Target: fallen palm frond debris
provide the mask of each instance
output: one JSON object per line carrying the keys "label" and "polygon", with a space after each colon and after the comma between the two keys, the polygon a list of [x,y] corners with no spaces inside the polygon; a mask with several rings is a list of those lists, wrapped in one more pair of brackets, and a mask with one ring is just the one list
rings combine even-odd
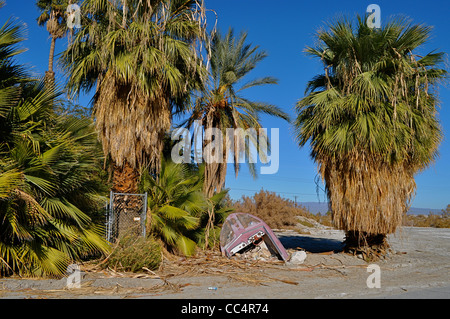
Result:
{"label": "fallen palm frond debris", "polygon": [[25,293],[32,298],[60,298],[92,295],[125,298],[134,298],[155,296],[180,293],[187,286],[203,285],[204,280],[209,281],[211,276],[216,276],[223,280],[248,286],[271,286],[275,283],[291,285],[298,285],[306,276],[323,277],[338,276],[347,277],[350,268],[366,268],[367,264],[346,254],[332,254],[328,252],[308,255],[309,264],[291,264],[276,260],[267,261],[224,257],[219,251],[200,251],[194,256],[189,258],[176,256],[166,252],[162,254],[162,261],[159,269],[154,270],[144,267],[138,272],[121,271],[121,268],[104,267],[102,260],[92,261],[79,266],[83,274],[80,288],[42,289],[35,287],[13,290],[18,293]]}
{"label": "fallen palm frond debris", "polygon": [[[271,282],[280,282],[292,285],[298,285],[298,279],[281,277],[279,274],[280,271],[287,275],[299,272],[328,271],[336,272],[346,277],[346,268],[364,268],[368,266],[364,263],[360,265],[345,265],[337,258],[332,257],[328,251],[326,254],[316,254],[337,260],[341,265],[329,265],[323,262],[312,265],[305,264],[292,266],[286,266],[285,262],[279,260],[275,261],[248,260],[236,258],[229,258],[222,256],[220,252],[216,251],[200,251],[195,256],[187,258],[174,256],[169,254],[164,254],[160,267],[157,271],[153,271],[144,267],[143,271],[138,273],[122,272],[110,268],[99,270],[96,265],[87,266],[83,267],[86,272],[99,272],[108,277],[115,277],[149,279],[160,279],[163,283],[154,289],[158,292],[163,291],[170,291],[174,292],[181,291],[183,287],[188,285],[173,284],[169,280],[182,277],[219,276],[225,277],[232,281],[239,282],[250,285],[266,285]],[[121,291],[126,292],[126,288],[120,288]],[[134,293],[140,293],[135,290]]]}
{"label": "fallen palm frond debris", "polygon": [[[286,270],[283,261],[274,261],[266,262],[258,260],[254,261],[236,259],[223,257],[219,252],[213,251],[199,252],[195,257],[188,258],[165,255],[159,270],[155,272],[144,267],[143,272],[137,273],[123,272],[117,271],[111,268],[99,269],[96,264],[84,265],[83,271],[94,273],[100,273],[107,277],[133,278],[148,279],[161,279],[164,283],[163,290],[181,291],[181,285],[173,284],[167,279],[183,276],[184,277],[195,277],[205,275],[214,275],[225,276],[234,281],[242,282],[248,284],[263,285],[269,282],[279,281],[289,284],[297,285],[298,283],[288,279],[282,278],[276,278],[263,273],[264,270],[271,269]],[[298,270],[313,271],[308,267],[295,269]]]}

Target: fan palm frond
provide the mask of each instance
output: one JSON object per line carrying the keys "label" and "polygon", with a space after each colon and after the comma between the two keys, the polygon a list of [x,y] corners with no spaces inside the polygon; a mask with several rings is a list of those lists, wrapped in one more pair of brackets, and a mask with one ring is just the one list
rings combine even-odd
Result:
{"label": "fan palm frond", "polygon": [[414,25],[403,19],[390,21],[379,29],[370,29],[359,16],[356,26],[345,18],[329,25],[327,30],[321,29],[317,35],[319,42],[315,47],[306,47],[306,53],[320,59],[324,66],[324,74],[317,75],[308,83],[304,98],[299,101],[296,108],[298,114],[295,124],[299,146],[303,146],[310,141],[311,155],[318,165],[320,175],[324,179],[333,214],[334,223],[339,228],[347,231],[348,235],[374,236],[383,239],[385,235],[394,232],[414,195],[415,187],[414,174],[430,165],[438,155],[438,147],[442,138],[442,131],[437,116],[437,98],[433,88],[447,73],[439,64],[442,60],[442,53],[431,53],[419,59],[414,52],[429,39],[431,28],[423,25]]}

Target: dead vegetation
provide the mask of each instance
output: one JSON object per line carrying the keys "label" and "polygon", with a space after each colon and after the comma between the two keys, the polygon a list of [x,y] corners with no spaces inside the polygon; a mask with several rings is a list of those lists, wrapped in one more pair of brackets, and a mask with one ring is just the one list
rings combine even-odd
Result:
{"label": "dead vegetation", "polygon": [[88,273],[100,274],[109,278],[125,278],[158,279],[162,282],[151,287],[127,288],[119,284],[110,288],[95,289],[88,283],[79,291],[80,295],[83,289],[98,294],[126,294],[130,293],[137,294],[155,294],[163,292],[172,293],[180,292],[183,288],[192,285],[189,281],[185,283],[178,283],[179,278],[190,278],[206,276],[217,276],[226,277],[229,281],[249,285],[260,285],[264,286],[272,282],[279,282],[290,285],[298,285],[298,272],[310,273],[315,272],[317,276],[329,276],[336,272],[346,277],[345,268],[366,267],[366,263],[345,265],[347,257],[342,254],[324,253],[310,255],[310,263],[302,265],[288,266],[282,261],[274,261],[248,260],[223,257],[219,251],[200,251],[194,256],[188,258],[165,254],[159,269],[154,271],[144,268],[138,273],[116,271],[110,268],[102,269],[93,263],[84,265],[81,269]]}
{"label": "dead vegetation", "polygon": [[[327,216],[315,215],[311,214],[306,208],[297,204],[291,200],[284,198],[273,192],[262,190],[250,197],[246,196],[242,196],[241,200],[232,203],[236,213],[247,213],[259,217],[273,229],[294,229],[298,223],[306,222],[303,220],[299,220],[296,216],[302,216],[314,220],[323,224],[329,224],[329,217],[327,223]],[[311,227],[312,223],[304,226]]]}
{"label": "dead vegetation", "polygon": [[102,261],[97,265],[103,268],[108,268],[116,272],[118,271],[135,272],[144,269],[154,270],[159,268],[162,260],[162,248],[160,243],[152,237],[146,237],[146,238],[139,236],[134,233],[128,233],[120,238],[114,246],[111,253]]}
{"label": "dead vegetation", "polygon": [[427,215],[408,215],[404,216],[403,223],[404,226],[425,227],[446,228],[450,228],[450,203],[446,208],[441,214],[435,214],[431,213]]}
{"label": "dead vegetation", "polygon": [[377,256],[383,256],[388,250],[386,235],[394,233],[401,224],[403,216],[409,208],[411,197],[415,189],[414,179],[410,171],[404,168],[401,164],[388,166],[379,157],[370,157],[355,151],[339,160],[326,157],[320,159],[320,173],[326,184],[327,193],[333,213],[333,226],[346,231],[346,250],[366,254],[369,260],[377,259]]}
{"label": "dead vegetation", "polygon": [[368,262],[375,261],[385,258],[390,251],[391,251],[389,243],[388,243],[385,235],[381,234],[377,234],[375,235],[362,232],[350,232],[352,231],[346,233],[345,244],[344,252],[354,255],[360,255],[364,260]]}

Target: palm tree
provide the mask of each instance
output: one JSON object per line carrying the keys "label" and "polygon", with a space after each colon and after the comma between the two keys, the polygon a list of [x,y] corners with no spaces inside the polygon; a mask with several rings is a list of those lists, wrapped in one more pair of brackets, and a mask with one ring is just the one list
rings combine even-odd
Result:
{"label": "palm tree", "polygon": [[321,60],[324,65],[324,73],[316,76],[308,83],[304,98],[297,103],[298,116],[295,123],[298,143],[303,146],[310,140],[312,157],[318,165],[319,172],[325,183],[335,227],[346,231],[347,249],[366,252],[371,257],[375,257],[387,247],[386,235],[394,232],[401,223],[402,216],[407,210],[415,190],[414,175],[429,166],[437,156],[442,133],[437,116],[436,84],[447,72],[438,66],[442,61],[443,53],[434,52],[421,56],[414,52],[429,40],[431,28],[423,25],[413,25],[403,19],[390,21],[379,29],[370,29],[360,16],[356,27],[348,20],[340,20],[330,25],[328,30],[320,30],[317,35],[318,43],[315,47],[306,47],[306,53]]}
{"label": "palm tree", "polygon": [[160,165],[164,134],[170,129],[173,110],[180,110],[186,107],[191,90],[200,88],[203,72],[198,45],[202,40],[204,32],[202,21],[201,9],[195,0],[156,0],[148,1],[128,0],[119,2],[115,5],[108,1],[94,0],[86,0],[82,7],[84,21],[83,26],[64,53],[62,59],[68,74],[68,87],[72,93],[88,92],[95,86],[97,90],[93,99],[95,123],[106,156],[110,158],[113,165],[113,190],[124,193],[137,191],[140,169],[148,165],[153,173],[157,175]]}
{"label": "palm tree", "polygon": [[102,228],[92,222],[95,214],[101,210],[104,199],[99,193],[101,185],[94,177],[98,153],[93,127],[89,119],[66,118],[62,116],[54,116],[50,110],[55,98],[54,92],[46,90],[43,81],[37,83],[22,85],[22,101],[10,109],[7,115],[8,121],[1,121],[0,127],[12,128],[9,134],[2,137],[0,163],[0,256],[1,262],[0,271],[3,275],[15,272],[21,275],[46,276],[63,274],[71,261],[80,261],[83,257],[108,251],[109,246],[102,237]]}
{"label": "palm tree", "polygon": [[[250,158],[250,145],[258,146],[261,141],[251,135],[248,141],[239,133],[253,127],[258,133],[261,127],[259,114],[264,113],[289,121],[288,115],[276,106],[263,102],[250,101],[241,94],[245,89],[268,84],[277,84],[277,80],[272,77],[259,78],[237,87],[244,78],[267,56],[266,52],[259,50],[259,47],[246,43],[247,33],[241,33],[237,39],[231,27],[228,32],[223,38],[219,31],[212,37],[211,54],[211,65],[209,82],[196,100],[192,112],[192,116],[184,123],[190,128],[195,121],[201,121],[204,129],[217,128],[226,136],[226,128],[243,129],[243,131],[236,131],[232,151],[234,155],[234,168],[237,177],[239,169],[239,159],[242,153],[246,153],[246,161]],[[228,147],[229,143],[225,139],[223,157],[221,163],[205,163],[205,172],[204,191],[208,198],[212,197],[215,192],[220,192],[224,186],[228,159],[230,151]],[[250,172],[255,176],[254,161],[249,161]],[[265,134],[263,138],[267,141]]]}
{"label": "palm tree", "polygon": [[49,32],[51,39],[49,58],[48,65],[48,69],[46,72],[46,80],[50,83],[54,83],[55,79],[55,74],[53,70],[54,55],[55,49],[56,40],[63,37],[65,34],[67,29],[65,16],[65,12],[67,7],[69,3],[69,0],[37,0],[36,4],[39,9],[41,13],[37,20],[38,25],[42,27],[45,23],[48,33]]}
{"label": "palm tree", "polygon": [[147,226],[151,234],[161,240],[167,248],[173,251],[177,251],[188,256],[193,254],[196,247],[195,236],[191,236],[194,230],[197,230],[200,224],[201,217],[208,207],[208,201],[202,192],[202,181],[200,172],[192,171],[188,165],[182,164],[176,164],[167,160],[163,160],[158,178],[149,173],[148,170],[144,170],[140,184],[141,191],[149,193],[148,200],[148,207]]}
{"label": "palm tree", "polygon": [[0,275],[15,273],[20,275],[51,276],[64,274],[70,261],[78,261],[87,256],[107,252],[110,246],[101,237],[102,228],[92,222],[95,212],[100,209],[104,201],[100,195],[101,183],[95,179],[97,162],[100,156],[92,121],[88,119],[56,114],[53,109],[54,104],[60,103],[54,86],[46,86],[43,81],[31,80],[23,66],[15,64],[13,57],[19,53],[15,45],[22,40],[20,27],[8,21],[0,30],[0,211]]}

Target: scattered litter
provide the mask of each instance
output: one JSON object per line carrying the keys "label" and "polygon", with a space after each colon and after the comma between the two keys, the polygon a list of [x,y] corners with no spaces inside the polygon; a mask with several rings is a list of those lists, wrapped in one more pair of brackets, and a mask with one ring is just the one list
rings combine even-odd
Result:
{"label": "scattered litter", "polygon": [[212,286],[207,288],[209,289],[207,290],[214,290],[214,291],[218,289],[217,287]]}
{"label": "scattered litter", "polygon": [[292,253],[289,262],[295,264],[302,264],[305,260],[307,256],[306,252],[304,251],[296,251]]}

